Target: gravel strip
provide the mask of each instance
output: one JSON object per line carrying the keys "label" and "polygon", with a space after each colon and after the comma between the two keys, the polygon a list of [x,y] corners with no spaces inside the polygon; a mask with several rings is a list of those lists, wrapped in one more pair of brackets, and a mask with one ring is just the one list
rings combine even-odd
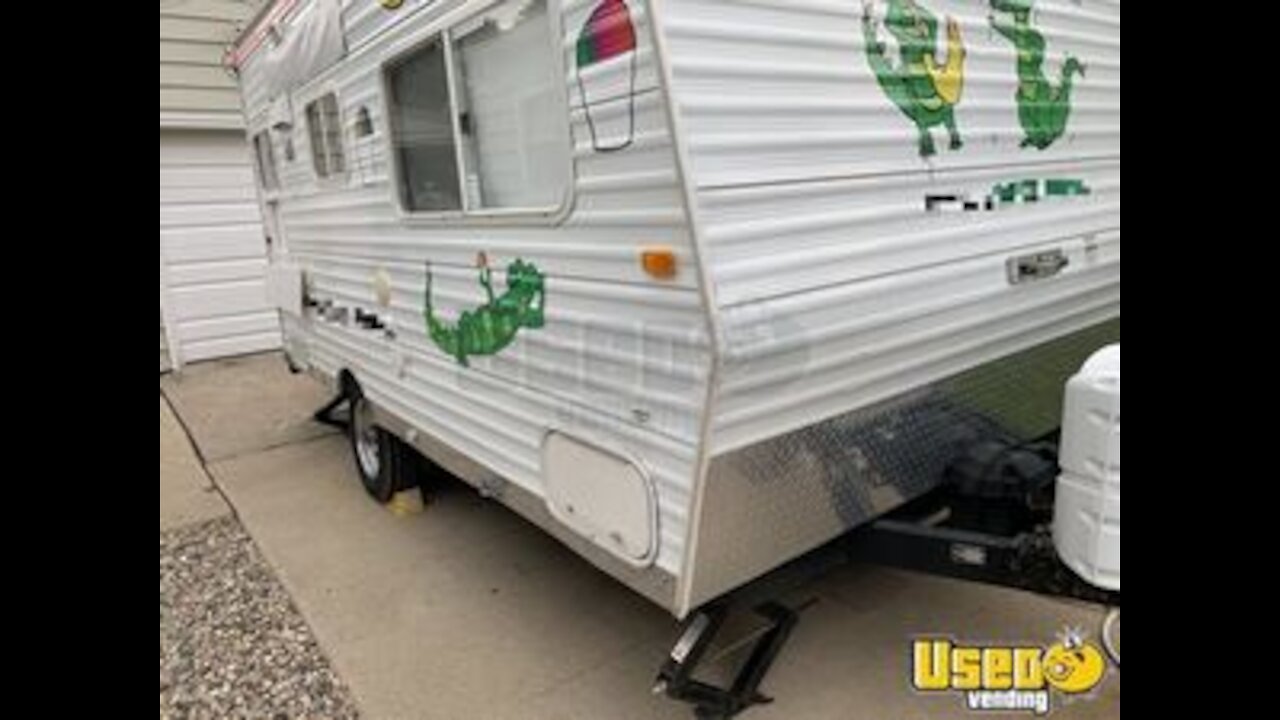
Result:
{"label": "gravel strip", "polygon": [[237,520],[227,517],[160,533],[160,718],[358,718],[350,692],[332,669],[292,601]]}

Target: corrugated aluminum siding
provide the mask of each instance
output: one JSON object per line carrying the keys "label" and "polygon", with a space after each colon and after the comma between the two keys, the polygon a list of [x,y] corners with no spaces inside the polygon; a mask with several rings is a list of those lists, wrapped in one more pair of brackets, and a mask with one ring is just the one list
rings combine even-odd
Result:
{"label": "corrugated aluminum siding", "polygon": [[[861,24],[863,4],[854,0],[662,0],[663,20],[671,54],[674,101],[687,136],[698,214],[725,336],[725,362],[714,417],[714,452],[726,452],[839,414],[1119,314],[1120,282],[1120,15],[1118,2],[1036,2],[1032,21],[1047,41],[1045,72],[1055,85],[1066,53],[1086,64],[1087,76],[1076,79],[1068,131],[1046,150],[1020,147],[1015,49],[989,28],[986,3],[922,0],[937,19],[941,38],[946,17],[958,21],[967,53],[963,94],[955,115],[965,147],[952,151],[940,127],[932,130],[938,153],[927,160],[919,154],[916,128],[879,88],[866,57]],[[926,212],[925,195],[963,192],[979,197],[998,183],[1029,178],[1076,178],[1090,186],[1090,195],[976,212]],[[1043,248],[1062,248],[1071,262],[1058,278],[1011,287],[1005,276],[1008,257]]]}
{"label": "corrugated aluminum siding", "polygon": [[[289,254],[308,270],[316,297],[389,314],[398,339],[388,342],[381,334],[322,322],[286,322],[287,343],[308,342],[312,362],[328,374],[354,366],[368,396],[514,483],[541,496],[541,441],[549,428],[562,428],[607,438],[642,459],[656,482],[660,508],[658,568],[679,574],[709,357],[705,323],[662,96],[657,85],[644,6],[632,3],[639,42],[635,104],[638,137],[626,153],[599,154],[591,149],[572,65],[575,39],[593,2],[562,2],[565,83],[571,94],[575,204],[561,224],[537,219],[517,224],[419,222],[402,220],[397,214],[389,171],[380,64],[413,44],[461,3],[413,4],[391,13],[372,3],[347,4],[343,15],[350,53],[346,61],[292,94],[296,161],[280,164],[282,221]],[[502,288],[500,269],[518,256],[534,262],[547,276],[547,327],[522,331],[515,343],[495,357],[472,357],[470,368],[462,368],[427,339],[422,318],[425,260],[433,262],[435,303],[449,319],[482,301],[474,258],[484,250],[495,268],[494,283]],[[305,103],[332,89],[341,107],[348,172],[336,181],[315,178],[303,115]],[[677,252],[681,269],[676,280],[657,284],[639,269],[638,250],[648,245],[667,245]],[[249,59],[241,77],[252,124],[264,121],[268,101]],[[387,270],[394,284],[391,312],[374,306],[371,280],[378,268]],[[353,124],[361,108],[369,111],[375,133],[356,138]],[[620,77],[592,79],[593,83],[624,85]]]}

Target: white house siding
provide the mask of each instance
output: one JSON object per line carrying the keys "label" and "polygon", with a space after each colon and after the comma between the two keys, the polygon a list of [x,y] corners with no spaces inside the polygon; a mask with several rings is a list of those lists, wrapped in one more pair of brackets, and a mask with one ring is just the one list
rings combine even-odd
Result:
{"label": "white house siding", "polygon": [[223,55],[243,24],[252,16],[261,3],[242,0],[161,0],[160,5],[160,114],[162,127],[218,127],[233,128],[242,126],[239,98],[234,80],[222,67]]}
{"label": "white house siding", "polygon": [[247,146],[243,134],[243,117],[234,78],[222,67],[224,53],[241,28],[262,3],[243,0],[161,0],[160,5],[160,213],[162,328],[168,319],[172,347],[162,347],[162,366],[276,347],[279,333],[274,311],[267,305],[263,285],[266,251]]}
{"label": "white house siding", "polygon": [[238,132],[161,130],[160,135],[160,251],[164,265],[161,278],[167,322],[179,363],[278,348],[280,335],[277,313],[268,302],[265,286],[266,249],[248,150],[242,135]]}

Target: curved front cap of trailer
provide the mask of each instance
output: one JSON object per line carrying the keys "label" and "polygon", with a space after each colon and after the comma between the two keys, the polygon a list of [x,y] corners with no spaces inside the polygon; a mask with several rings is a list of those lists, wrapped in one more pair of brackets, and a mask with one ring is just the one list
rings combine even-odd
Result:
{"label": "curved front cap of trailer", "polygon": [[310,80],[342,58],[346,52],[341,20],[341,8],[339,0],[316,0],[305,5],[293,15],[270,22],[255,33],[258,44],[255,50],[253,39],[246,41],[238,51],[237,62],[241,62],[250,54],[257,53],[257,72],[261,73],[267,96],[273,98],[284,95]]}

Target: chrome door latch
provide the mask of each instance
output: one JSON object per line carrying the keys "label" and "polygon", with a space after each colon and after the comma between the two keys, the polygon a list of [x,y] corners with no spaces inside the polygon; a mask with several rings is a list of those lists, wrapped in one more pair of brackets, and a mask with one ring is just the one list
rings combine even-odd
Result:
{"label": "chrome door latch", "polygon": [[1046,251],[1009,258],[1007,262],[1007,273],[1010,284],[1016,285],[1026,282],[1048,278],[1058,274],[1069,265],[1069,260],[1064,252],[1060,249],[1055,249],[1050,251]]}

